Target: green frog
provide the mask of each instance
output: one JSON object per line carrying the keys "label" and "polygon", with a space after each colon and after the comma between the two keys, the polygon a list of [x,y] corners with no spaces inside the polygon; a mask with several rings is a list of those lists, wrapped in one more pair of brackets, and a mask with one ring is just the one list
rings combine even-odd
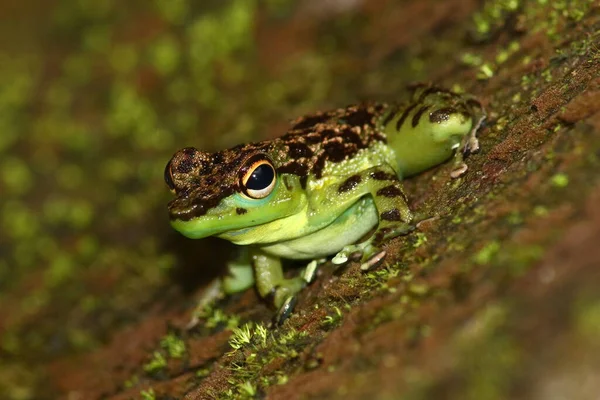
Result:
{"label": "green frog", "polygon": [[[342,264],[352,260],[360,261],[362,270],[366,270],[381,262],[386,255],[381,243],[413,230],[413,219],[400,179],[419,173],[451,158],[457,148],[463,147],[457,154],[457,167],[453,175],[461,175],[466,169],[462,155],[478,150],[476,132],[486,115],[476,99],[430,85],[413,87],[412,101],[407,104],[362,104],[306,116],[293,121],[290,129],[280,138],[241,145],[212,154],[190,147],[179,150],[165,167],[165,181],[176,197],[168,205],[172,227],[184,235],[194,239],[216,236],[246,247],[244,252],[228,265],[229,274],[220,281],[224,293],[240,292],[255,284],[261,297],[270,299],[279,310],[277,318],[280,322],[290,315],[300,290],[313,280],[317,265],[333,254],[332,263]],[[281,259],[312,260],[303,272],[287,279],[282,271]]]}

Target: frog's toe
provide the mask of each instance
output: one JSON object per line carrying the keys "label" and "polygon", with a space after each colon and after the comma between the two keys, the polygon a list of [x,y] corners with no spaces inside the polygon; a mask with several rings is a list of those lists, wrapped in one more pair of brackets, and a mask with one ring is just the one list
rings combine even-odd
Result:
{"label": "frog's toe", "polygon": [[293,311],[296,305],[297,301],[297,295],[293,295],[286,298],[283,303],[279,308],[274,318],[274,324],[279,325],[283,324],[283,322],[289,318]]}
{"label": "frog's toe", "polygon": [[348,245],[338,252],[332,259],[332,263],[338,265],[343,264],[351,260],[357,259],[361,259],[365,253],[369,252],[369,247],[373,247],[370,243],[366,242],[356,244]]}
{"label": "frog's toe", "polygon": [[450,173],[450,177],[454,179],[456,179],[462,176],[467,172],[468,168],[467,164],[463,162],[460,162]]}
{"label": "frog's toe", "polygon": [[318,265],[319,264],[317,260],[313,260],[308,264],[303,272],[301,278],[307,283],[305,284],[310,284],[315,278]]}
{"label": "frog's toe", "polygon": [[360,269],[363,271],[367,271],[371,269],[382,262],[387,254],[385,250],[381,250],[373,255],[364,262],[361,264]]}

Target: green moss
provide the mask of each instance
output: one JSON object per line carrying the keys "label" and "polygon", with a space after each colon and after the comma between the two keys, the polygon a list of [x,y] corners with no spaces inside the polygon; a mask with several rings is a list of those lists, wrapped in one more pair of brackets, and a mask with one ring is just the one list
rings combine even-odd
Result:
{"label": "green moss", "polygon": [[476,264],[483,265],[489,264],[497,254],[500,249],[500,242],[496,241],[492,241],[486,245],[473,256],[473,260]]}
{"label": "green moss", "polygon": [[5,157],[2,161],[0,165],[2,187],[3,187],[6,193],[12,196],[19,196],[28,192],[32,187],[34,183],[34,177],[28,165],[23,161],[15,157]]}
{"label": "green moss", "polygon": [[170,35],[165,35],[158,38],[150,49],[150,56],[152,64],[159,73],[166,76],[175,73],[181,62],[181,52],[180,45],[176,39]]}
{"label": "green moss", "polygon": [[509,224],[514,225],[518,225],[522,224],[524,219],[520,212],[518,211],[512,211],[509,215],[507,219]]}
{"label": "green moss", "polygon": [[184,341],[173,333],[169,333],[160,340],[160,345],[167,353],[171,358],[182,358],[186,353],[186,346]]}
{"label": "green moss", "polygon": [[226,327],[228,329],[232,329],[237,328],[240,322],[240,316],[233,314],[229,315],[224,313],[221,309],[212,307],[211,305],[202,307],[199,311],[198,309],[197,318],[204,320],[204,326],[210,329],[222,326]]}
{"label": "green moss", "polygon": [[218,60],[227,60],[234,52],[249,48],[251,44],[251,30],[253,26],[255,7],[255,2],[251,0],[234,0],[221,10],[221,13],[205,14],[200,16],[190,23],[187,29],[188,51],[188,57],[195,87],[196,99],[200,104],[209,107],[214,107],[218,105],[218,93],[213,85],[214,74],[213,63]]}
{"label": "green moss", "polygon": [[563,188],[569,185],[569,179],[568,175],[561,173],[557,173],[559,174],[556,174],[550,178],[551,185],[557,188]]}
{"label": "green moss", "polygon": [[186,16],[190,15],[190,9],[189,0],[154,0],[154,4],[157,9],[162,17],[173,24],[182,24],[185,20]]}
{"label": "green moss", "polygon": [[152,358],[147,363],[143,365],[143,370],[148,373],[153,374],[157,373],[161,371],[167,367],[167,360],[163,354],[159,351],[156,351],[152,354]]}
{"label": "green moss", "polygon": [[49,268],[46,272],[44,277],[47,285],[50,286],[56,286],[63,282],[66,279],[70,277],[72,273],[75,266],[73,262],[72,258],[65,254],[62,254],[54,257],[51,263]]}
{"label": "green moss", "polygon": [[421,246],[427,242],[427,237],[425,233],[419,232],[414,236],[416,236],[416,240],[414,244],[413,245],[414,248],[417,248]]}
{"label": "green moss", "polygon": [[140,396],[142,400],[156,400],[157,397],[156,396],[155,392],[151,387],[150,389],[144,390],[143,389],[140,393]]}
{"label": "green moss", "polygon": [[233,328],[232,335],[229,340],[229,345],[234,349],[239,349],[246,345],[250,344],[252,339],[252,323],[247,323],[239,327]]}
{"label": "green moss", "polygon": [[516,368],[519,364],[520,352],[514,340],[503,332],[508,316],[509,309],[501,304],[494,304],[485,308],[475,315],[466,326],[454,339],[458,353],[456,357],[458,364],[454,368],[461,377],[461,398],[468,399],[502,399],[507,398],[510,388],[510,383],[514,377],[518,373]]}
{"label": "green moss", "polygon": [[583,296],[575,305],[574,319],[576,332],[588,341],[595,343],[596,345],[600,345],[600,300],[591,298],[586,298]]}
{"label": "green moss", "polygon": [[508,266],[510,273],[515,277],[523,275],[532,266],[541,259],[544,253],[544,247],[537,245],[514,245],[509,249],[507,249],[507,254],[502,256],[500,262]]}
{"label": "green moss", "polygon": [[235,330],[230,340],[230,345],[235,349],[228,354],[235,361],[227,366],[232,375],[228,381],[234,389],[218,398],[245,398],[249,395],[247,390],[251,389],[255,391],[259,389],[264,390],[271,385],[287,381],[288,378],[284,370],[276,370],[269,374],[264,374],[264,368],[272,362],[277,362],[282,360],[293,360],[299,356],[299,351],[303,349],[308,332],[300,332],[292,328],[288,324],[276,331],[270,330],[259,324],[254,327],[252,323],[248,323]]}
{"label": "green moss", "polygon": [[476,39],[480,40],[484,40],[490,37],[491,34],[502,27],[508,15],[515,12],[522,6],[522,2],[518,0],[494,0],[485,2],[483,7],[480,11],[475,13],[473,17],[473,21],[475,28],[473,34]]}
{"label": "green moss", "polygon": [[38,234],[40,229],[40,224],[35,212],[26,205],[15,201],[11,201],[5,203],[2,209],[2,226],[6,235],[16,240],[30,240]]}
{"label": "green moss", "polygon": [[109,62],[114,71],[118,75],[127,75],[132,73],[136,68],[139,61],[139,51],[134,45],[128,44],[120,44],[110,49]]}
{"label": "green moss", "polygon": [[337,306],[333,306],[333,309],[334,313],[332,314],[326,315],[324,319],[322,324],[325,326],[335,326],[339,324],[341,322],[343,315],[341,311]]}
{"label": "green moss", "polygon": [[487,63],[483,63],[479,68],[477,75],[477,79],[484,80],[489,79],[493,77],[495,73],[495,68],[493,64]]}
{"label": "green moss", "polygon": [[533,210],[533,215],[534,215],[538,217],[543,217],[548,215],[548,210],[545,206],[541,205],[536,205]]}

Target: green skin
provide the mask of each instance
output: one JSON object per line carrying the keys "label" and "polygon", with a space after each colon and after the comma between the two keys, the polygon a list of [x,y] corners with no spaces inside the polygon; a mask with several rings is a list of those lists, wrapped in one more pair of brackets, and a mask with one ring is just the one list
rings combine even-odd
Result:
{"label": "green skin", "polygon": [[[167,165],[164,179],[177,196],[169,205],[172,226],[184,235],[193,239],[216,236],[247,247],[241,256],[229,264],[229,274],[222,280],[222,288],[227,293],[241,291],[255,284],[261,297],[271,297],[276,307],[282,307],[311,281],[316,263],[311,263],[311,273],[288,279],[283,276],[281,258],[314,260],[336,254],[332,262],[341,264],[356,256],[366,270],[386,256],[379,246],[386,240],[406,233],[412,229],[412,217],[401,186],[401,178],[416,174],[448,160],[462,144],[465,151],[477,149],[475,134],[484,114],[478,103],[470,98],[431,86],[420,86],[415,89],[411,103],[403,105],[374,104],[350,107],[300,118],[284,136],[273,140],[249,144],[212,154],[189,148],[180,150]],[[245,190],[244,175],[253,168],[256,157],[265,159],[275,170],[274,186],[264,198],[252,198]],[[374,232],[364,242],[356,243],[375,227]],[[456,157],[462,164],[462,151]]]}

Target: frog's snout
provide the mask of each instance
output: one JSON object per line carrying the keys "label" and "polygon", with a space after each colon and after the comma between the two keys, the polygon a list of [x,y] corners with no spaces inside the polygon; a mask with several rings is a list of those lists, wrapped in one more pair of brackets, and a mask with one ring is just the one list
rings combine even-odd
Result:
{"label": "frog's snout", "polygon": [[203,152],[193,147],[186,147],[176,152],[166,166],[164,173],[164,179],[170,191],[177,194],[189,187],[192,180],[204,174],[209,170],[212,163],[212,154]]}

